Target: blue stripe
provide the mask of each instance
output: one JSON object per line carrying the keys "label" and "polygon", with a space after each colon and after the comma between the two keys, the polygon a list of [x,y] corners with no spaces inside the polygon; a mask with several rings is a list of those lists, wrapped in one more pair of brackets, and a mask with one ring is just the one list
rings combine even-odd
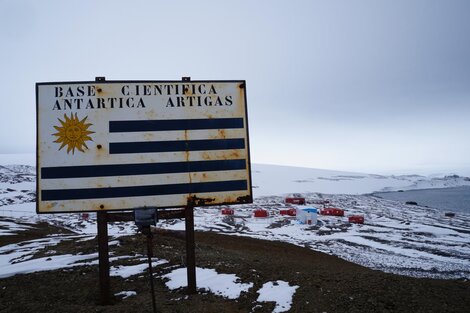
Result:
{"label": "blue stripe", "polygon": [[118,176],[139,175],[163,174],[174,173],[185,173],[194,172],[217,171],[240,170],[246,169],[246,160],[242,159],[237,159],[233,160],[220,160],[198,161],[178,162],[156,163],[130,164],[104,165],[72,166],[50,167],[45,167],[41,168],[41,179],[47,179],[73,178],[96,177]]}
{"label": "blue stripe", "polygon": [[211,182],[191,183],[143,186],[121,187],[96,188],[78,189],[41,190],[41,201],[79,200],[90,199],[124,198],[131,197],[155,196],[177,194],[187,195],[199,193],[214,192],[237,191],[247,191],[247,180],[237,180],[233,181],[225,181]]}
{"label": "blue stripe", "polygon": [[243,118],[215,118],[211,119],[189,119],[167,120],[145,120],[123,121],[109,121],[109,130],[111,133],[118,132],[134,132],[157,131],[191,130],[210,129],[235,129],[244,127],[244,123]]}
{"label": "blue stripe", "polygon": [[110,154],[142,153],[163,152],[192,151],[224,150],[235,149],[245,149],[245,141],[242,137],[236,139],[215,139],[193,140],[162,141],[129,142],[110,143],[109,148]]}

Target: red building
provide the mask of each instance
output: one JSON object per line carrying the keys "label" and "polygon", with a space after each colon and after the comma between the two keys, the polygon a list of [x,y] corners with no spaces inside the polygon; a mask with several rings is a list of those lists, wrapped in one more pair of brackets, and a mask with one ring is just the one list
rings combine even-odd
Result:
{"label": "red building", "polygon": [[344,210],[336,208],[323,208],[325,209],[321,209],[320,212],[321,215],[340,216],[344,216]]}
{"label": "red building", "polygon": [[352,215],[348,217],[348,221],[351,223],[362,224],[364,224],[364,216],[358,215]]}
{"label": "red building", "polygon": [[305,203],[305,198],[301,197],[286,197],[285,199],[285,203],[288,204],[293,204],[304,205]]}
{"label": "red building", "polygon": [[254,213],[254,217],[268,217],[269,215],[267,210],[261,209],[257,209],[252,213]]}
{"label": "red building", "polygon": [[281,215],[296,216],[296,209],[290,208],[291,209],[281,210],[280,209],[280,213]]}
{"label": "red building", "polygon": [[234,210],[229,208],[223,208],[221,212],[223,216],[224,215],[234,215]]}

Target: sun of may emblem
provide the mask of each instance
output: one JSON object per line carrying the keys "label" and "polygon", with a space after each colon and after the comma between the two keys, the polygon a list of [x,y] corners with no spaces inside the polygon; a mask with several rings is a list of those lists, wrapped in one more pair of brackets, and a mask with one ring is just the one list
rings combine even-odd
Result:
{"label": "sun of may emblem", "polygon": [[67,154],[71,151],[73,155],[76,149],[84,153],[84,148],[88,149],[88,148],[85,142],[93,139],[88,135],[95,133],[87,129],[93,124],[89,123],[85,123],[87,116],[81,120],[78,119],[76,112],[74,116],[73,112],[69,118],[65,113],[64,116],[65,121],[58,118],[62,126],[53,126],[58,132],[52,135],[59,137],[53,142],[61,143],[60,150],[65,146],[67,146]]}

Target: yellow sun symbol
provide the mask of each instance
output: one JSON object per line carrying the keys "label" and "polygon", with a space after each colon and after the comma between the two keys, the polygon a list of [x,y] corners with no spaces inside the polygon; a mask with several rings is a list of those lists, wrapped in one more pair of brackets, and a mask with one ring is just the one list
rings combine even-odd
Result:
{"label": "yellow sun symbol", "polygon": [[72,112],[69,118],[65,113],[64,116],[65,121],[58,118],[62,126],[53,126],[59,132],[52,134],[59,138],[53,142],[61,143],[60,150],[67,145],[67,152],[68,154],[71,150],[73,155],[75,150],[76,149],[84,153],[84,148],[89,149],[84,141],[90,141],[93,139],[87,135],[95,133],[87,129],[93,124],[89,123],[85,123],[87,116],[80,121],[75,112],[75,116]]}

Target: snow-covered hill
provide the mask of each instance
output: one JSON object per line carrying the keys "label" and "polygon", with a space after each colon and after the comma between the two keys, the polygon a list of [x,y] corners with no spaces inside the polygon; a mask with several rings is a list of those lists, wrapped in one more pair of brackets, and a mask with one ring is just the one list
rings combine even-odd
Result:
{"label": "snow-covered hill", "polygon": [[419,189],[455,187],[460,186],[470,186],[470,178],[454,175],[450,175],[438,177],[432,176],[408,175],[394,175],[386,176],[382,175],[345,172],[308,168],[284,166],[272,165],[252,164],[253,188],[254,196],[264,196],[279,195],[291,193],[301,193],[316,192],[332,194],[362,194],[380,191],[389,191]]}

